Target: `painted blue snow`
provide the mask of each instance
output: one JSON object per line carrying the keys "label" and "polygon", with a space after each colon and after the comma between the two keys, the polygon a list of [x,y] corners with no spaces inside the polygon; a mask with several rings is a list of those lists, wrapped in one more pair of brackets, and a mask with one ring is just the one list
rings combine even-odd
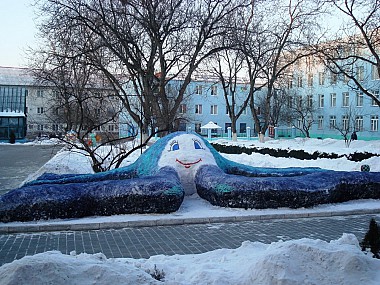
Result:
{"label": "painted blue snow", "polygon": [[[165,147],[177,137],[187,132],[176,132],[161,138],[148,149],[131,165],[102,173],[79,175],[64,175],[46,174],[20,188],[10,191],[0,197],[0,221],[4,222],[59,218],[70,218],[97,215],[107,215],[137,213],[167,213],[177,211],[184,199],[184,188],[175,167],[167,166],[160,168],[158,164],[160,157],[166,153]],[[194,150],[200,150],[202,144],[209,149],[217,165],[201,165],[195,176],[195,185],[199,195],[214,205],[244,208],[308,207],[325,203],[334,203],[357,199],[369,198],[380,199],[380,172],[343,172],[324,170],[317,168],[266,168],[254,167],[233,162],[223,157],[201,136],[191,133],[199,138],[198,146],[194,143]],[[177,145],[173,150],[179,150],[181,146]]]}

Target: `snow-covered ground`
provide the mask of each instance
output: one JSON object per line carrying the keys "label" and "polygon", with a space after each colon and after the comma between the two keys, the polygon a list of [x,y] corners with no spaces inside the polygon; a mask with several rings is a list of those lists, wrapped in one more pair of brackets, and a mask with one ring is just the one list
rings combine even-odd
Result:
{"label": "snow-covered ground", "polygon": [[[345,234],[339,239],[328,243],[320,240],[304,239],[268,244],[253,242],[244,242],[238,249],[222,249],[202,254],[166,256],[162,255],[152,257],[148,259],[108,259],[102,254],[78,254],[64,255],[59,252],[48,252],[26,257],[0,267],[0,284],[162,284],[146,272],[164,273],[164,284],[356,284],[380,284],[380,260],[374,259],[361,251],[356,237],[350,234]],[[240,215],[255,215],[309,211],[337,211],[350,209],[379,208],[380,202],[375,200],[349,202],[338,205],[321,205],[312,209],[276,209],[256,210],[226,209],[212,206],[195,195],[186,198],[178,212],[166,215],[124,215],[109,217],[95,217],[80,219],[80,222],[99,222],[152,219],[206,217]],[[221,143],[242,144],[246,146],[266,147],[286,149],[302,149],[311,153],[317,150],[321,152],[344,154],[356,152],[368,152],[380,154],[380,141],[353,141],[347,149],[343,140],[294,139],[293,140],[270,140],[263,144],[253,140],[235,142],[217,141]],[[359,171],[362,164],[369,164],[372,171],[380,172],[380,157],[375,157],[359,162],[351,162],[344,158],[335,159],[300,160],[288,158],[276,158],[266,155],[256,154],[224,155],[228,159],[250,165],[266,167],[314,166],[334,170]],[[92,173],[88,158],[80,154],[61,151],[40,169],[37,174],[30,176],[28,180],[33,179],[43,172],[64,173]],[[123,165],[131,163],[140,155],[138,150]],[[48,223],[75,223],[79,220],[56,220]],[[37,223],[47,223],[42,221]]]}

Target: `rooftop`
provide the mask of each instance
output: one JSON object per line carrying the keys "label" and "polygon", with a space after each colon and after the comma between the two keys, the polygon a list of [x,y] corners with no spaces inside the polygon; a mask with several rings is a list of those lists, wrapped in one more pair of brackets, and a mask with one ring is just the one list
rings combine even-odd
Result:
{"label": "rooftop", "polygon": [[15,86],[29,86],[34,85],[34,81],[33,76],[28,72],[30,71],[26,68],[10,67],[1,67],[0,65],[0,85]]}

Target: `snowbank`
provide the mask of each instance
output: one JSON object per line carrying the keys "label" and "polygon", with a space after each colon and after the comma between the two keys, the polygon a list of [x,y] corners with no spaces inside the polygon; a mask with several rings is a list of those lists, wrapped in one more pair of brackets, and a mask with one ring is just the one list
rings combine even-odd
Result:
{"label": "snowbank", "polygon": [[[148,259],[132,259],[128,258],[108,259],[102,254],[78,254],[64,255],[56,251],[43,253],[26,257],[0,267],[0,279],[4,285],[19,284],[53,284],[58,285],[75,284],[79,285],[86,284],[179,284],[242,284],[268,284],[297,285],[316,284],[320,285],[334,284],[355,285],[359,284],[374,285],[380,283],[380,260],[375,259],[361,251],[356,236],[349,234],[344,234],[340,239],[329,242],[318,240],[304,239],[266,244],[255,242],[243,242],[238,249],[221,249],[201,254],[181,255],[168,256],[162,255],[153,256]],[[153,273],[163,273],[164,278],[159,282],[146,272]]]}

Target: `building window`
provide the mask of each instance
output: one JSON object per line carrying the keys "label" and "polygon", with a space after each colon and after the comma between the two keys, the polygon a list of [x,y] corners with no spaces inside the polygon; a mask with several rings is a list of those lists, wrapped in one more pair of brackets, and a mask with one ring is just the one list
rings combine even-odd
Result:
{"label": "building window", "polygon": [[202,85],[196,85],[195,94],[200,95],[202,95],[203,91]]}
{"label": "building window", "polygon": [[324,117],[322,116],[318,116],[318,129],[323,129],[323,123]]}
{"label": "building window", "polygon": [[356,116],[355,121],[355,130],[358,131],[363,131],[363,116],[359,115],[360,116]]}
{"label": "building window", "polygon": [[318,73],[319,79],[319,85],[324,85],[325,81],[325,74],[324,72],[320,72]]}
{"label": "building window", "polygon": [[297,81],[297,87],[302,87],[303,83],[302,82],[302,76],[298,76]]}
{"label": "building window", "polygon": [[247,108],[244,108],[244,106],[240,106],[240,110],[243,109],[242,114],[242,115],[246,115],[247,113]]}
{"label": "building window", "polygon": [[217,115],[218,111],[217,105],[211,105],[211,107],[210,114],[215,115]]}
{"label": "building window", "polygon": [[335,129],[336,125],[336,116],[330,116],[330,129]]}
{"label": "building window", "polygon": [[307,98],[307,106],[308,108],[312,108],[313,104],[313,95],[308,95]]}
{"label": "building window", "polygon": [[38,132],[39,131],[43,131],[44,130],[44,126],[42,124],[38,124],[37,127]]}
{"label": "building window", "polygon": [[358,107],[362,107],[363,105],[363,93],[357,93],[356,96],[356,106]]}
{"label": "building window", "polygon": [[331,71],[330,78],[330,83],[332,84],[336,84],[337,82],[337,74],[336,74],[332,72]]}
{"label": "building window", "polygon": [[319,108],[323,108],[324,106],[324,95],[323,94],[319,94]]}
{"label": "building window", "polygon": [[240,123],[240,131],[239,129],[240,133],[246,133],[246,123]]}
{"label": "building window", "polygon": [[112,124],[109,124],[108,127],[108,131],[113,132],[115,128],[116,127]]}
{"label": "building window", "polygon": [[378,131],[379,121],[379,116],[377,115],[373,115],[373,117],[372,115],[370,119],[371,127],[371,131]]}
{"label": "building window", "polygon": [[287,99],[288,103],[287,101],[288,104],[288,107],[291,108],[293,107],[293,97],[292,96],[288,96],[288,101]]}
{"label": "building window", "polygon": [[[375,90],[373,93],[374,97],[377,98],[378,101],[380,99],[379,94],[379,90]],[[371,103],[372,105],[373,106],[378,106],[375,100],[373,98]]]}
{"label": "building window", "polygon": [[343,130],[348,130],[349,128],[349,116],[347,115],[343,115],[342,118],[342,122]]}
{"label": "building window", "polygon": [[181,114],[185,114],[187,110],[187,108],[186,104],[181,104],[179,107],[179,113]]}
{"label": "building window", "polygon": [[308,86],[311,87],[313,86],[313,75],[314,74],[310,73],[308,75]]}
{"label": "building window", "polygon": [[301,119],[297,119],[297,123],[295,124],[297,124],[297,128],[301,129],[302,127],[302,120]]}
{"label": "building window", "polygon": [[249,88],[245,85],[243,86],[241,86],[240,89],[242,91],[247,91],[248,89]]}
{"label": "building window", "polygon": [[211,94],[212,96],[216,96],[217,94],[217,87],[218,86],[215,85],[211,86]]}
{"label": "building window", "polygon": [[303,100],[301,96],[297,97],[296,98],[297,108],[300,109],[302,108]]}
{"label": "building window", "polygon": [[288,82],[288,89],[292,89],[293,87],[293,76],[289,76],[288,80],[287,84]]}
{"label": "building window", "polygon": [[348,107],[349,105],[349,94],[348,92],[344,92],[343,94],[342,92],[342,106],[344,107]]}
{"label": "building window", "polygon": [[43,90],[37,90],[37,97],[43,97]]}
{"label": "building window", "polygon": [[53,124],[52,127],[52,131],[59,131],[59,125],[57,124]]}
{"label": "building window", "polygon": [[331,93],[330,96],[330,106],[332,107],[336,107],[336,93]]}
{"label": "building window", "polygon": [[55,99],[59,100],[61,98],[60,93],[60,92],[56,90],[53,92]]}
{"label": "building window", "polygon": [[25,95],[27,98],[28,94],[28,89],[25,89]]}
{"label": "building window", "polygon": [[357,68],[357,80],[359,81],[363,81],[364,79],[364,66],[360,66],[358,67]]}
{"label": "building window", "polygon": [[377,80],[379,79],[379,75],[378,70],[376,65],[372,65],[371,68],[372,68],[371,77],[372,80]]}
{"label": "building window", "polygon": [[202,114],[202,105],[201,104],[197,104],[196,106],[195,104],[195,114]]}
{"label": "building window", "polygon": [[42,107],[38,107],[37,110],[38,115],[39,114],[43,114],[44,112],[44,108]]}

